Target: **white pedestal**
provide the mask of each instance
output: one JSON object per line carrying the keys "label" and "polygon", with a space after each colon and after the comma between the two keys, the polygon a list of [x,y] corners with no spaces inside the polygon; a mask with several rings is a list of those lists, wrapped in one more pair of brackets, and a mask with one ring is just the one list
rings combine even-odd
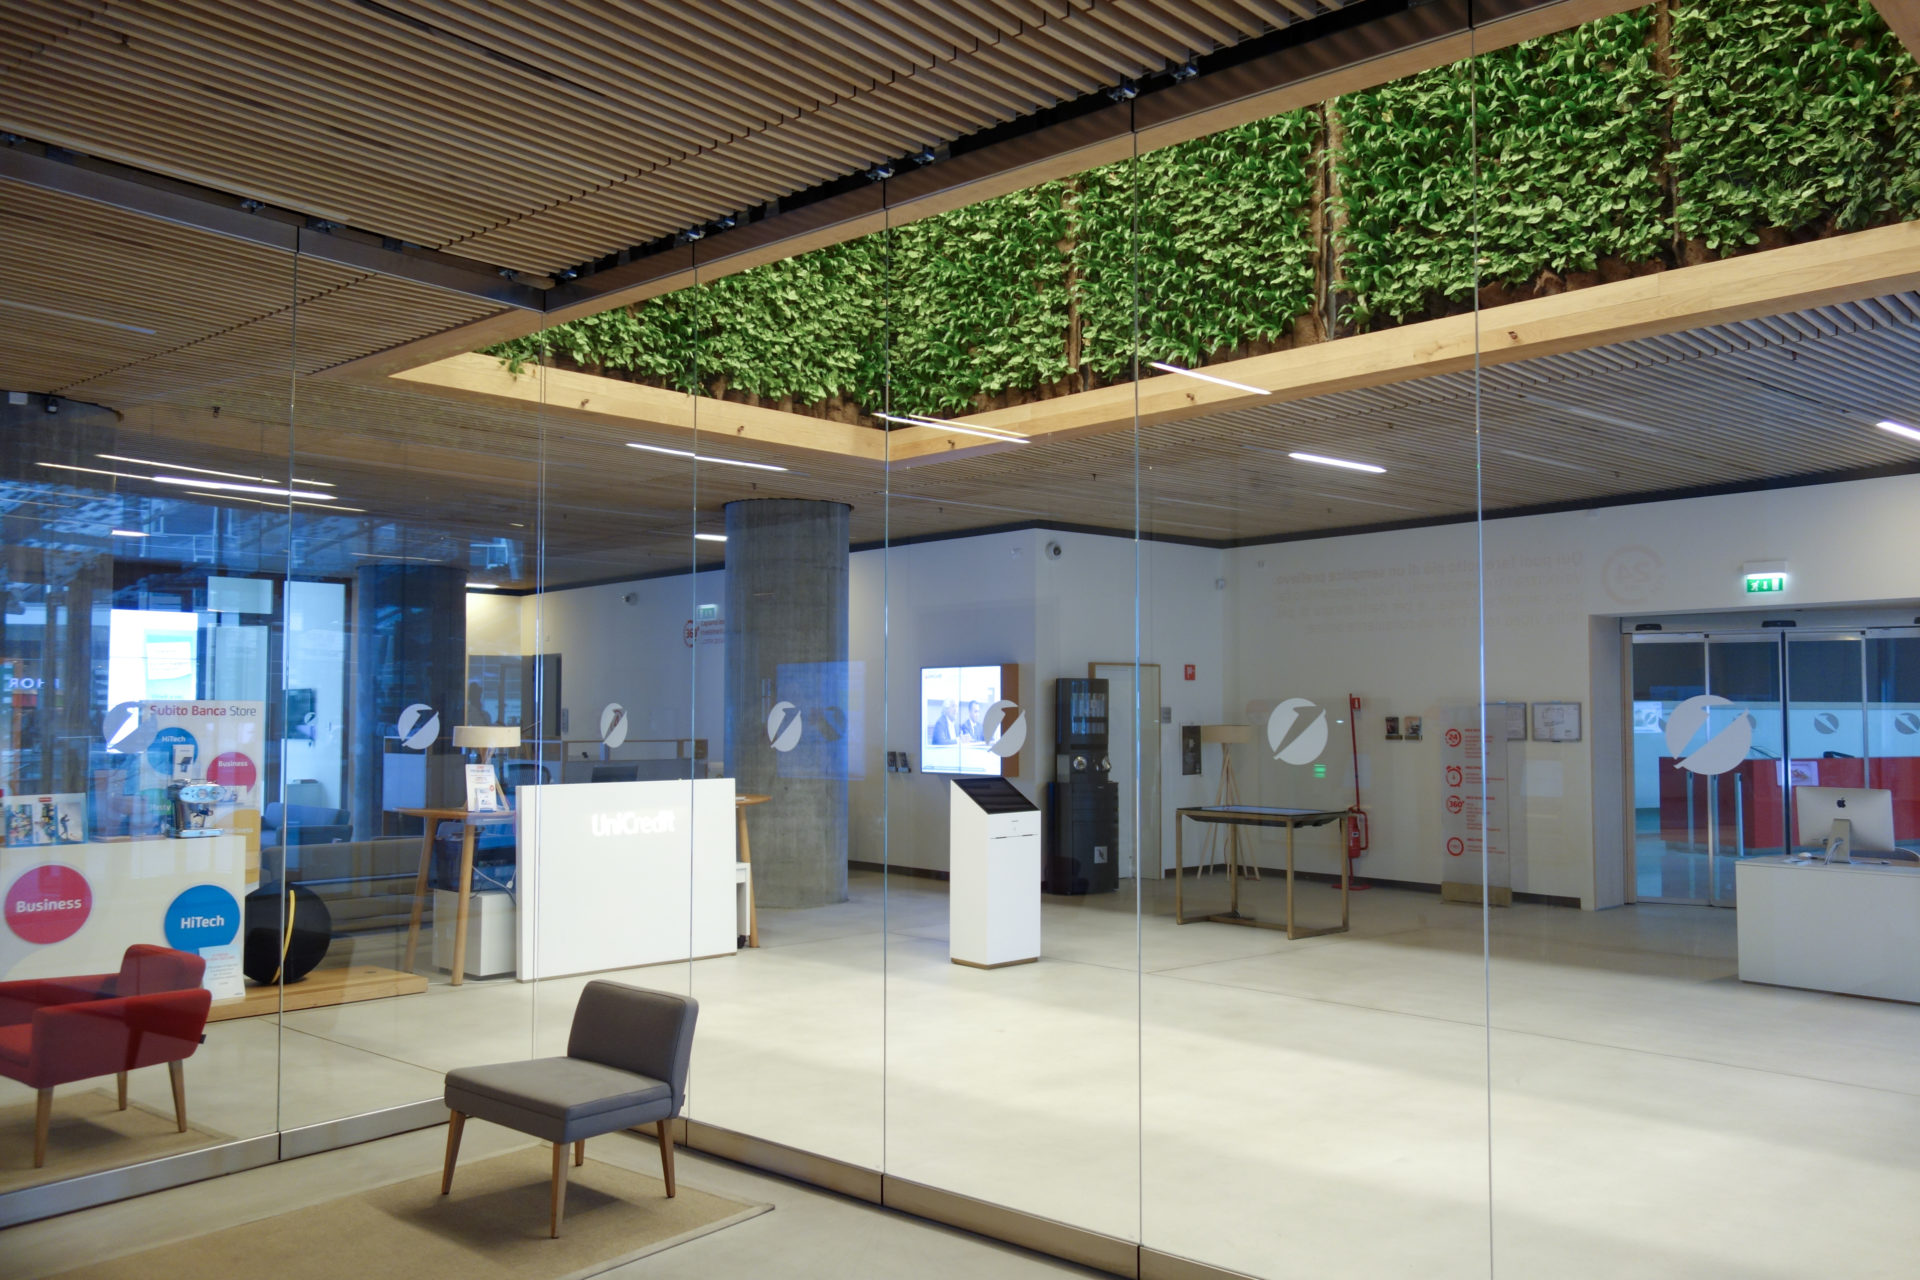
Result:
{"label": "white pedestal", "polygon": [[958,781],[950,784],[950,957],[953,963],[988,969],[1038,960],[1041,943],[1041,813],[1001,779],[967,781],[972,785],[993,781],[1024,809],[984,810]]}
{"label": "white pedestal", "polygon": [[[470,898],[465,977],[484,978],[514,973],[516,966],[516,913],[511,895],[501,891],[475,892]],[[433,965],[451,971],[454,948],[458,895],[453,891],[435,890],[434,897]]]}
{"label": "white pedestal", "polygon": [[1739,977],[1746,981],[1920,1003],[1920,868],[1857,864],[1793,864],[1782,858],[1761,858],[1736,862],[1737,923]]}

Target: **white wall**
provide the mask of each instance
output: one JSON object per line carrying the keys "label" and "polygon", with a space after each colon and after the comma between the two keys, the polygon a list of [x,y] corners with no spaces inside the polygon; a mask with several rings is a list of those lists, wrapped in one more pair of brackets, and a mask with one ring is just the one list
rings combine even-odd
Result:
{"label": "white wall", "polygon": [[[1490,521],[1485,525],[1486,693],[1495,700],[1580,700],[1588,716],[1580,744],[1516,743],[1514,889],[1607,904],[1616,894],[1596,891],[1594,840],[1597,781],[1603,806],[1620,804],[1621,770],[1617,745],[1595,751],[1595,618],[1753,607],[1739,585],[1747,561],[1787,559],[1790,589],[1757,611],[1910,600],[1920,591],[1920,476]],[[1358,865],[1362,874],[1432,883],[1439,879],[1437,746],[1432,718],[1423,744],[1382,741],[1381,715],[1434,714],[1451,699],[1472,703],[1479,691],[1477,528],[1464,525],[1244,548],[1231,552],[1236,591],[1231,634],[1238,651],[1236,699],[1352,692],[1363,695],[1361,773],[1364,803],[1373,816],[1373,847]],[[1262,770],[1264,801],[1284,804],[1272,767]],[[1601,879],[1619,852],[1603,849]],[[1618,680],[1617,671],[1599,671],[1602,683]],[[1600,815],[1617,832],[1616,815]]]}
{"label": "white wall", "polygon": [[[915,752],[913,775],[884,772],[884,758],[850,789],[852,859],[881,862],[882,817],[890,818],[886,855],[891,865],[946,870],[949,778],[919,772],[919,671],[930,666],[1018,663],[1029,730],[1015,786],[1039,803],[1052,772],[1053,680],[1086,676],[1091,662],[1132,662],[1135,651],[1135,544],[1131,539],[1029,530],[863,552],[853,557],[851,655],[871,672],[882,671],[882,589],[891,604],[885,615],[888,707],[883,720],[878,698],[869,693],[870,743],[880,743],[879,725],[890,722],[889,744]],[[1224,572],[1225,552],[1165,543],[1140,543],[1141,661],[1162,663],[1162,703],[1173,708],[1174,724],[1162,728],[1163,845],[1171,857],[1172,807],[1211,795],[1212,779],[1180,777],[1177,725],[1217,719],[1225,676],[1225,593],[1212,584]],[[1131,750],[1115,744],[1115,768],[1130,767]],[[1180,679],[1185,662],[1196,664],[1196,682]],[[1061,547],[1058,558],[1046,554],[1050,543]]]}
{"label": "white wall", "polygon": [[470,590],[466,595],[466,643],[469,656],[522,656],[522,604],[532,597],[504,596],[491,592]]}
{"label": "white wall", "polygon": [[[1245,802],[1343,807],[1352,797],[1345,723],[1331,728],[1328,777],[1317,781],[1274,763],[1264,745],[1264,711],[1281,697],[1311,697],[1344,721],[1346,695],[1361,696],[1359,776],[1373,836],[1358,873],[1430,884],[1440,879],[1438,745],[1443,709],[1480,699],[1481,530],[1470,524],[1222,550],[1140,542],[1141,660],[1162,664],[1162,700],[1174,713],[1162,735],[1163,849],[1171,865],[1174,809],[1214,798],[1221,753],[1208,747],[1203,777],[1179,775],[1178,726],[1223,721],[1254,723],[1256,742],[1233,749]],[[1491,699],[1580,701],[1586,716],[1579,744],[1516,743],[1512,887],[1604,906],[1619,900],[1620,823],[1619,672],[1608,643],[1615,616],[1747,608],[1739,579],[1745,561],[1787,559],[1791,589],[1768,609],[1920,598],[1920,476],[1488,522],[1485,526],[1486,693]],[[850,784],[850,857],[939,870],[946,867],[947,780],[918,773],[918,672],[924,666],[1018,662],[1030,730],[1016,785],[1037,799],[1051,771],[1051,681],[1085,674],[1090,661],[1129,661],[1134,649],[1135,542],[1125,538],[1025,530],[857,553],[851,558],[851,659],[865,666],[866,765]],[[589,736],[603,702],[621,700],[635,717],[634,736],[678,737],[698,697],[699,731],[721,750],[722,648],[703,644],[691,668],[683,631],[696,603],[724,601],[722,573],[548,593],[521,602],[524,652],[560,652],[573,737]],[[1337,870],[1335,844],[1324,832],[1300,840],[1303,869]],[[1381,717],[1422,715],[1428,732],[1421,743],[1383,741]],[[917,751],[912,776],[885,772],[887,745]],[[1265,866],[1279,863],[1271,837],[1257,844]],[[1596,823],[1606,846],[1596,868]]]}
{"label": "white wall", "polygon": [[687,629],[701,603],[725,604],[724,572],[712,572],[547,592],[523,599],[520,614],[522,653],[561,655],[562,734],[571,741],[597,739],[601,711],[610,701],[622,704],[629,718],[629,740],[686,738],[690,734],[708,739],[711,760],[722,756],[724,668],[718,643],[688,644]]}

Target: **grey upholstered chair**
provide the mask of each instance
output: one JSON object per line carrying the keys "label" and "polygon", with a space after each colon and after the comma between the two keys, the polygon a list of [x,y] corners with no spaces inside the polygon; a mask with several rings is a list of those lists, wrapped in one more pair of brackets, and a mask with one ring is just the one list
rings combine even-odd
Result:
{"label": "grey upholstered chair", "polygon": [[586,1138],[652,1123],[658,1136],[667,1197],[675,1196],[671,1121],[682,1107],[698,1005],[693,999],[597,979],[587,984],[575,1009],[566,1056],[458,1069],[447,1074],[444,1097],[451,1114],[441,1194],[449,1193],[465,1119],[475,1116],[553,1143],[551,1234],[557,1238],[564,1209],[567,1145],[573,1145],[573,1164],[583,1164]]}

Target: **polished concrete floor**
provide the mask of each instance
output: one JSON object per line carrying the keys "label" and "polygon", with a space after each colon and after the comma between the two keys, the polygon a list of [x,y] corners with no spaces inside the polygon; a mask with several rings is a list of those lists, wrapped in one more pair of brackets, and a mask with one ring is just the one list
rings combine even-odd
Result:
{"label": "polished concrete floor", "polygon": [[[856,874],[849,903],[812,911],[761,913],[762,949],[713,960],[629,972],[625,979],[693,993],[702,1004],[688,1114],[708,1122],[1259,1276],[1426,1277],[1546,1277],[1909,1276],[1917,1239],[1909,1207],[1920,1197],[1920,1008],[1738,983],[1731,911],[1644,905],[1595,914],[1535,905],[1484,913],[1409,891],[1356,893],[1352,933],[1288,942],[1282,932],[1172,921],[1169,886],[1149,885],[1137,919],[1134,892],[1046,903],[1041,963],[987,972],[947,963],[944,884]],[[438,1095],[441,1072],[454,1065],[561,1051],[580,978],[524,986],[508,980],[433,986],[426,995],[216,1026],[188,1071],[202,1120],[229,1134],[261,1133]],[[1336,918],[1338,893],[1304,882],[1298,891],[1303,923]],[[1246,891],[1263,918],[1279,916],[1282,885],[1273,876]],[[150,1071],[135,1090],[164,1105],[165,1072]],[[354,960],[380,962],[386,942],[359,947]],[[1220,894],[1215,877],[1191,891]]]}
{"label": "polished concrete floor", "polygon": [[[683,1183],[750,1203],[772,1204],[775,1211],[604,1273],[611,1280],[713,1280],[751,1276],[759,1280],[855,1280],[866,1277],[914,1277],[918,1280],[1043,1280],[1096,1275],[1083,1269],[684,1151],[676,1158],[677,1174]],[[12,1280],[33,1280],[144,1248],[188,1241],[196,1236],[439,1169],[445,1131],[438,1128],[335,1151],[11,1229],[0,1234],[0,1274]],[[657,1148],[637,1136],[614,1135],[591,1142],[592,1157],[657,1176]],[[463,1137],[462,1160],[476,1159],[526,1144],[517,1134],[475,1122]],[[262,1257],[259,1275],[272,1275],[274,1258]],[[544,1201],[534,1201],[535,1221],[544,1224]]]}

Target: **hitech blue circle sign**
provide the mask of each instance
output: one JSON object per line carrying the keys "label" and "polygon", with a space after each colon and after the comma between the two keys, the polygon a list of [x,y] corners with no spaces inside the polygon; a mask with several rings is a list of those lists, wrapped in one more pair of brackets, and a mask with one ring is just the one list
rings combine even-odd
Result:
{"label": "hitech blue circle sign", "polygon": [[184,890],[168,906],[164,923],[167,944],[177,950],[197,954],[202,948],[228,945],[238,936],[240,921],[240,906],[230,891],[216,885],[202,884]]}

